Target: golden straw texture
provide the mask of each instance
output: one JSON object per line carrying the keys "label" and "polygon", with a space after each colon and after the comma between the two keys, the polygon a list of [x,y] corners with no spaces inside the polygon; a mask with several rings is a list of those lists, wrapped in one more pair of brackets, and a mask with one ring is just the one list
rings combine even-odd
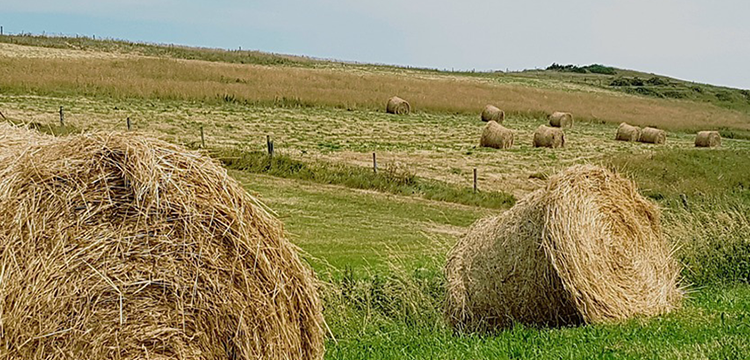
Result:
{"label": "golden straw texture", "polygon": [[458,331],[478,331],[509,327],[516,322],[534,325],[566,325],[615,321],[638,315],[655,315],[670,311],[681,303],[682,293],[678,286],[679,266],[672,256],[672,250],[662,235],[658,208],[638,194],[635,185],[630,181],[599,167],[588,165],[578,165],[550,178],[548,186],[533,193],[502,215],[477,222],[449,253],[446,271],[448,282],[447,319]]}
{"label": "golden straw texture", "polygon": [[[60,138],[44,137],[36,134],[12,146],[0,147],[0,317],[0,358],[39,359],[322,359],[324,326],[312,271],[298,258],[295,247],[284,238],[282,226],[217,163],[206,157],[156,139],[132,133],[104,133]],[[23,130],[3,126],[1,136],[12,137]]]}

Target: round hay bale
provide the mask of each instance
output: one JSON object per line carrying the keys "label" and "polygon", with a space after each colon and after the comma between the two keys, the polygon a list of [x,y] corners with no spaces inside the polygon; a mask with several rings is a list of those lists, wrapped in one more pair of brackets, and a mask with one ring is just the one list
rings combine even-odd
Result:
{"label": "round hay bale", "polygon": [[26,127],[16,126],[6,123],[0,123],[0,154],[4,153],[7,150],[11,150],[16,149],[20,146],[24,146],[32,142],[36,142],[37,143],[47,141],[52,139],[52,137],[47,136]]}
{"label": "round hay bale", "polygon": [[701,131],[696,134],[695,145],[697,147],[714,147],[721,146],[721,137],[719,131]]}
{"label": "round hay bale", "polygon": [[492,105],[486,105],[481,114],[481,120],[487,122],[491,121],[495,121],[499,124],[502,124],[505,118],[505,112]]}
{"label": "round hay bale", "polygon": [[405,115],[409,114],[411,110],[410,105],[407,101],[398,97],[394,96],[388,100],[386,108],[387,113],[395,114],[400,115]]}
{"label": "round hay bale", "polygon": [[499,149],[506,149],[512,147],[514,140],[514,135],[512,130],[508,129],[494,121],[489,121],[483,131],[480,141],[480,147],[489,147]]}
{"label": "round hay bale", "polygon": [[478,221],[449,253],[445,271],[448,282],[446,313],[449,323],[458,331],[483,331],[511,327],[514,323],[555,326],[616,321],[639,315],[648,316],[667,312],[678,306],[683,296],[678,286],[679,266],[671,255],[671,248],[662,235],[659,208],[638,193],[634,183],[602,168],[590,165],[576,165],[550,178],[546,187],[527,196],[504,214]]}
{"label": "round hay bale", "polygon": [[556,148],[563,147],[565,143],[565,138],[563,130],[559,128],[554,128],[541,125],[536,130],[534,133],[533,142],[534,147],[543,147]]}
{"label": "round hay bale", "polygon": [[664,144],[666,140],[666,133],[664,130],[648,127],[642,128],[641,134],[638,141],[644,143],[660,144]]}
{"label": "round hay bale", "polygon": [[324,343],[324,325],[313,273],[298,257],[295,247],[284,238],[282,226],[215,161],[180,147],[134,133],[103,133],[32,141],[3,151],[15,155],[0,157],[0,263],[4,270],[0,290],[0,311],[4,357],[22,359],[61,358],[96,359],[322,359]]}
{"label": "round hay bale", "polygon": [[573,118],[572,114],[565,112],[555,112],[548,116],[550,126],[554,127],[558,127],[567,128],[573,126]]}
{"label": "round hay bale", "polygon": [[628,124],[623,122],[618,127],[615,139],[621,141],[638,141],[640,137],[641,133],[641,129],[636,126],[632,126]]}

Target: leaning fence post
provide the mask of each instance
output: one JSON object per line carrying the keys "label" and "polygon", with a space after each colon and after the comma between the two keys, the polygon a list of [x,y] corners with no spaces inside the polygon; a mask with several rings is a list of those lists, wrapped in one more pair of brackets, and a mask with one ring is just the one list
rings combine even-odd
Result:
{"label": "leaning fence post", "polygon": [[477,170],[475,167],[473,170],[473,191],[476,193],[478,191],[477,186]]}
{"label": "leaning fence post", "polygon": [[273,142],[270,138],[270,135],[267,135],[267,150],[270,157],[272,157],[274,152],[274,147]]}
{"label": "leaning fence post", "polygon": [[373,170],[377,175],[377,166],[376,153],[373,152],[372,156],[373,164]]}

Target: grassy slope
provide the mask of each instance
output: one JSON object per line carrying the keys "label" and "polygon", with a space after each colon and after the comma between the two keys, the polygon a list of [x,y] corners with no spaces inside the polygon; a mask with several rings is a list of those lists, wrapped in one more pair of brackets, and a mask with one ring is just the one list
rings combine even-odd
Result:
{"label": "grassy slope", "polygon": [[[334,282],[323,290],[326,301],[326,317],[335,340],[329,338],[326,359],[401,359],[572,358],[577,359],[600,358],[742,358],[750,349],[746,340],[750,333],[750,286],[741,284],[694,286],[683,308],[671,314],[650,319],[635,319],[623,324],[601,325],[556,329],[536,329],[519,326],[512,330],[492,335],[456,336],[441,320],[441,282],[439,272],[446,250],[473,220],[493,213],[469,207],[327,186],[231,171],[232,175],[276,210],[285,222],[293,240],[309,253],[308,257],[320,276]],[[717,193],[725,192],[726,187],[718,187]],[[668,197],[662,203],[669,208]]]}
{"label": "grassy slope", "polygon": [[[748,353],[749,294],[747,257],[748,206],[747,175],[748,141],[726,140],[724,151],[690,149],[692,136],[684,132],[706,124],[705,116],[714,115],[709,126],[743,128],[747,123],[746,115],[705,104],[627,96],[561,80],[538,79],[509,76],[454,75],[380,67],[335,65],[345,71],[334,72],[317,63],[283,63],[281,67],[255,67],[241,64],[244,60],[217,58],[214,65],[148,58],[74,58],[0,59],[0,108],[14,119],[48,124],[56,122],[56,110],[60,104],[70,111],[66,121],[81,130],[122,129],[125,116],[134,116],[136,128],[184,143],[196,143],[199,126],[204,125],[212,145],[259,149],[269,133],[279,140],[280,150],[301,157],[368,165],[370,151],[378,151],[386,161],[404,161],[421,175],[465,184],[472,167],[480,167],[480,186],[520,188],[527,182],[537,188],[542,180],[529,180],[576,162],[605,162],[633,176],[647,193],[664,205],[669,235],[694,246],[682,248],[681,258],[690,265],[689,279],[698,285],[683,309],[671,315],[619,325],[603,325],[564,329],[516,329],[495,335],[462,337],[453,335],[441,321],[442,278],[440,271],[446,250],[472,221],[495,211],[419,199],[235,172],[230,173],[259,194],[284,219],[292,240],[306,250],[317,273],[333,282],[324,291],[327,318],[337,341],[329,340],[327,358],[504,358],[531,357],[554,358],[738,358]],[[586,121],[569,132],[570,146],[562,150],[532,149],[528,144],[530,131],[544,121],[540,113],[569,104],[582,110],[582,117],[616,122],[623,116],[674,128],[666,147],[614,142],[612,125]],[[518,131],[518,148],[508,152],[474,149],[482,124],[476,120],[475,109],[497,98],[505,99],[512,112],[507,124]],[[422,111],[410,117],[390,117],[378,111],[383,97],[399,90],[410,93]],[[213,54],[213,50],[179,50],[199,55]],[[694,118],[677,116],[699,109]],[[86,74],[87,65],[101,73]],[[688,205],[684,205],[679,194],[686,194]],[[342,93],[329,93],[332,88],[344,89]],[[195,55],[168,55],[180,59]],[[726,281],[730,284],[699,287]]]}
{"label": "grassy slope", "polygon": [[[355,268],[359,271],[383,270],[388,256],[403,256],[419,262],[425,260],[421,257],[432,252],[430,248],[437,244],[451,243],[468,226],[482,216],[498,212],[492,210],[367,191],[348,189],[338,186],[328,186],[302,181],[281,179],[264,175],[250,174],[234,170],[229,173],[247,186],[250,191],[259,193],[262,200],[273,209],[284,223],[294,242],[313,257],[311,261],[319,272],[343,270],[347,267]],[[328,268],[326,264],[331,264],[335,269]]]}
{"label": "grassy slope", "polygon": [[746,113],[750,112],[750,90],[703,84],[633,70],[615,69],[616,73],[612,75],[586,73],[586,74],[545,70],[531,70],[515,73],[515,75],[532,79],[556,80],[647,97],[670,99],[681,99],[701,103],[712,104],[723,108],[740,111]]}
{"label": "grassy slope", "polygon": [[[422,111],[450,113],[477,113],[486,103],[495,103],[511,113],[537,116],[557,110],[573,111],[578,118],[618,123],[624,121],[641,125],[654,125],[674,129],[689,129],[726,127],[750,130],[750,113],[726,110],[711,104],[633,96],[592,86],[547,78],[535,79],[515,74],[460,74],[379,66],[316,62],[311,65],[302,60],[279,61],[280,66],[273,66],[281,56],[254,54],[247,55],[247,64],[237,60],[246,54],[228,51],[176,48],[103,42],[77,39],[36,38],[32,40],[0,36],[0,42],[19,41],[42,46],[50,46],[49,51],[35,50],[34,55],[16,45],[2,44],[6,57],[0,57],[0,88],[7,94],[25,94],[119,98],[151,99],[298,106],[332,106],[351,109],[356,108],[380,109],[387,98],[397,94],[410,100],[415,108]],[[70,50],[78,47],[93,51]],[[159,56],[136,56],[132,54],[146,54]],[[77,41],[86,45],[73,45]]]}

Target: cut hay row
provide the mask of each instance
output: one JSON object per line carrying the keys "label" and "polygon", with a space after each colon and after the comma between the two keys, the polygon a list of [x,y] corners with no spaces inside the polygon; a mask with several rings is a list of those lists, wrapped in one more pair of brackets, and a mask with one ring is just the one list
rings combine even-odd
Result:
{"label": "cut hay row", "polygon": [[718,131],[701,131],[696,134],[695,145],[697,147],[714,147],[721,146],[721,137]]}
{"label": "cut hay row", "polygon": [[281,223],[273,217],[213,160],[162,141],[133,133],[104,133],[54,138],[5,125],[0,128],[0,266],[4,269],[0,286],[0,315],[2,331],[1,358],[26,359],[322,359],[324,321],[312,271],[299,258],[293,245],[285,239]]}
{"label": "cut hay row", "polygon": [[501,149],[507,149],[513,146],[514,139],[513,131],[499,124],[495,121],[489,121],[483,131],[480,141],[480,146]]}
{"label": "cut hay row", "polygon": [[634,183],[602,168],[589,165],[576,165],[550,178],[546,187],[531,194],[502,215],[479,220],[450,252],[445,269],[448,283],[448,297],[446,303],[447,320],[456,330],[469,332],[508,328],[515,323],[556,326],[617,321],[640,315],[647,316],[665,313],[680,305],[682,295],[678,282],[679,268],[662,233],[657,206],[639,195]]}
{"label": "cut hay row", "polygon": [[533,143],[534,147],[541,147],[556,148],[563,147],[565,143],[565,136],[563,130],[559,128],[548,127],[544,125],[540,125],[536,130],[533,137]]}
{"label": "cut hay row", "polygon": [[641,135],[641,128],[636,126],[632,126],[626,123],[621,123],[618,127],[615,139],[621,141],[629,141],[634,142],[638,141]]}
{"label": "cut hay row", "polygon": [[411,109],[410,105],[407,101],[396,96],[394,96],[387,101],[386,108],[386,112],[389,113],[399,115],[406,115],[410,113]]}
{"label": "cut hay row", "polygon": [[486,105],[481,114],[481,120],[485,122],[494,121],[500,124],[502,124],[505,118],[505,112],[492,105]]}

